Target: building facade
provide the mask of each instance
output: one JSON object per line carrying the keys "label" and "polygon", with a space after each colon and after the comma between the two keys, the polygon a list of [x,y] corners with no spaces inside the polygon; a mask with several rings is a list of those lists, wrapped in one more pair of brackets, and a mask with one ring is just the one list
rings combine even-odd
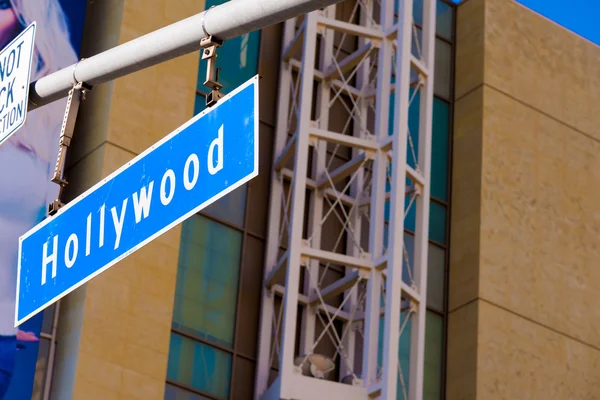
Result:
{"label": "building facade", "polygon": [[[446,0],[437,0],[434,33],[435,51],[431,111],[427,287],[424,317],[423,399],[530,399],[563,398],[588,399],[600,397],[600,316],[596,310],[600,227],[597,200],[600,196],[600,118],[594,107],[600,97],[600,48],[511,0],[466,0],[458,5]],[[46,386],[51,399],[253,399],[259,373],[265,267],[270,230],[276,141],[280,103],[284,26],[280,24],[227,41],[217,52],[225,94],[255,75],[260,74],[260,137],[259,176],[111,268],[65,298],[47,314],[44,330],[52,333],[52,312],[57,309],[51,345],[38,372],[42,376],[50,371]],[[204,65],[196,52],[94,88],[80,110],[68,172],[68,197],[74,198],[205,108]],[[112,0],[88,3],[82,48],[84,58],[226,1]],[[414,0],[413,56],[420,54],[424,28],[423,0]],[[402,227],[407,260],[413,260],[418,218],[409,212]],[[351,93],[327,117],[342,132],[346,121],[353,119]],[[411,339],[399,337],[399,374],[411,375]],[[337,360],[334,381],[345,377],[334,339],[320,343],[316,351]],[[322,241],[335,249],[345,221],[322,224]],[[330,48],[348,57],[362,48],[359,39],[347,43],[333,35]],[[361,2],[345,1],[336,6],[336,17],[362,23],[354,11]],[[419,132],[419,93],[409,92],[418,99],[408,107],[407,121],[411,132]],[[344,267],[337,265],[324,279],[334,282],[344,277]],[[349,152],[332,156],[337,166],[351,162],[354,156]],[[402,398],[407,384],[399,377],[397,398]],[[337,321],[333,330],[341,337],[347,329]],[[341,298],[333,297],[326,306],[339,307]],[[278,366],[269,364],[272,384]],[[298,332],[298,354],[305,338]],[[365,365],[357,354],[354,365]],[[307,318],[301,309],[297,319]],[[281,310],[280,299],[273,307]]]}
{"label": "building facade", "polygon": [[600,93],[600,48],[512,1],[494,0],[469,0],[458,7],[452,210],[447,383],[447,398],[594,398],[599,396],[597,331],[600,323],[595,306],[597,295],[598,235],[599,157],[599,117],[593,110]]}

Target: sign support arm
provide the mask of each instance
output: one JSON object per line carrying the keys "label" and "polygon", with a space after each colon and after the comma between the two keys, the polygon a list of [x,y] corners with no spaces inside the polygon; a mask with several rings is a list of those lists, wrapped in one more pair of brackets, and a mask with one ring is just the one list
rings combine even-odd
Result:
{"label": "sign support arm", "polygon": [[86,91],[91,90],[91,86],[81,82],[75,84],[69,92],[63,120],[59,142],[59,149],[53,177],[50,180],[60,186],[58,198],[48,205],[49,216],[52,216],[64,205],[61,200],[63,191],[68,183],[65,178],[64,173],[67,153],[73,137],[75,123],[81,101],[85,99]]}
{"label": "sign support arm", "polygon": [[214,106],[224,95],[219,91],[222,89],[223,85],[219,83],[219,76],[220,68],[216,68],[217,48],[223,45],[223,41],[215,38],[212,35],[204,38],[200,41],[200,47],[203,49],[202,54],[202,60],[207,60],[207,64],[206,79],[203,85],[212,90],[206,97],[206,105],[210,107]]}
{"label": "sign support arm", "polygon": [[211,36],[224,41],[283,21],[339,2],[342,0],[232,0],[105,51],[39,79],[31,84],[29,90],[29,111],[65,97],[76,82],[85,82],[93,86],[99,85],[175,58],[198,50],[198,44],[203,39]]}

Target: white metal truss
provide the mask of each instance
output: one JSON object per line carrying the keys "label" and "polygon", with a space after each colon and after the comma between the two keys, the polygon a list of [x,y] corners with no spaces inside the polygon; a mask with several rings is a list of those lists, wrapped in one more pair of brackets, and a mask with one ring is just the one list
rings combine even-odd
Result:
{"label": "white metal truss", "polygon": [[[267,241],[255,399],[421,399],[423,391],[429,208],[436,0],[424,0],[420,38],[413,20],[413,0],[349,0],[284,23],[278,109],[270,201],[270,222]],[[418,106],[418,132],[409,131],[409,111]],[[405,241],[405,219],[414,218],[414,240]]]}

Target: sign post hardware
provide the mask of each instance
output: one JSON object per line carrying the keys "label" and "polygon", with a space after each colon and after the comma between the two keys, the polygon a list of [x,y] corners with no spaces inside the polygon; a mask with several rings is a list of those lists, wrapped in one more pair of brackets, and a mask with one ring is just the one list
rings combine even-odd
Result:
{"label": "sign post hardware", "polygon": [[51,181],[59,185],[60,189],[56,200],[48,205],[48,212],[50,216],[55,215],[58,210],[64,206],[61,199],[63,191],[68,183],[66,180],[64,173],[67,153],[73,137],[75,123],[81,101],[85,100],[86,91],[93,89],[90,85],[80,82],[75,84],[69,92],[63,120],[59,142],[59,148],[54,173]]}

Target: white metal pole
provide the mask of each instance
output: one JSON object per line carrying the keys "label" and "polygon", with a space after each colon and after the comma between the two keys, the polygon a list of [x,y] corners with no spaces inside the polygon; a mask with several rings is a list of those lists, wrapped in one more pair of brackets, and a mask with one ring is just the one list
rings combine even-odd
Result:
{"label": "white metal pole", "polygon": [[225,3],[98,54],[37,80],[30,85],[29,111],[66,96],[75,83],[83,82],[92,86],[104,83],[174,58],[199,50],[200,41],[211,35],[218,39],[225,40],[248,33],[339,2],[342,0],[232,0]]}
{"label": "white metal pole", "polygon": [[[273,335],[274,299],[275,295],[272,290],[263,285],[262,294],[262,303],[260,321],[260,328],[255,393],[254,399],[258,399],[267,389],[269,375],[271,367],[270,362]],[[266,277],[272,268],[276,265],[279,253],[279,232],[282,211],[286,212],[282,206],[282,197],[284,193],[283,181],[276,176],[277,172],[271,170],[271,189],[269,207],[269,224],[265,262],[264,277]],[[292,76],[292,66],[288,63],[282,62],[280,71],[279,84],[279,105],[277,115],[277,122],[275,134],[273,159],[276,160],[284,148],[288,137],[287,122],[289,111]],[[283,29],[282,54],[291,42],[294,36],[295,19],[286,20]]]}
{"label": "white metal pole", "polygon": [[56,303],[53,315],[52,322],[49,353],[47,364],[47,368],[45,377],[44,384],[43,400],[50,400],[51,386],[54,369],[54,363],[56,352],[56,343],[57,335],[58,323],[60,312],[60,300],[56,302]]}
{"label": "white metal pole", "polygon": [[413,0],[400,0],[399,9],[396,56],[396,68],[394,123],[394,129],[390,202],[390,220],[388,250],[385,315],[383,341],[383,350],[382,398],[387,399],[396,398],[399,363],[398,359],[399,345],[399,335],[401,308],[401,290],[403,255],[405,187],[406,175],[406,159],[408,124],[408,112],[409,94],[412,21]]}
{"label": "white metal pole", "polygon": [[[373,267],[369,277],[365,307],[364,336],[362,378],[369,386],[376,383],[378,361],[378,340],[380,317],[382,272]],[[369,251],[373,260],[378,260],[383,256],[384,218],[386,187],[387,156],[386,151],[378,149],[373,165],[370,211]],[[379,52],[377,66],[377,81],[375,135],[379,143],[388,137],[391,84],[392,41],[384,37]],[[380,18],[383,32],[390,29],[393,23],[394,0],[384,0],[381,5]]]}
{"label": "white metal pole", "polygon": [[311,115],[314,79],[316,45],[317,37],[317,15],[315,11],[306,15],[304,34],[304,43],[300,81],[299,118],[296,130],[296,142],[294,166],[294,173],[292,182],[291,213],[290,217],[291,225],[291,230],[288,241],[288,248],[289,254],[287,262],[283,317],[281,333],[280,379],[282,384],[280,398],[290,398],[290,394],[285,390],[291,390],[291,386],[284,383],[291,381],[294,368],[296,325],[298,303],[302,243],[308,160],[309,135],[303,133],[308,131],[311,126]]}
{"label": "white metal pole", "polygon": [[[312,237],[310,245],[314,248],[321,249],[321,243],[322,231],[321,220],[323,216],[324,197],[322,191],[314,190],[311,194],[308,223],[308,231]],[[302,354],[312,353],[315,340],[315,334],[317,323],[317,308],[306,306],[303,310],[300,350]],[[318,83],[317,94],[319,129],[329,130],[329,112],[330,86],[328,81],[324,80]],[[332,63],[334,31],[329,29],[322,36],[322,41],[320,47],[319,68],[322,72]],[[316,146],[316,153],[313,157],[312,169],[313,179],[318,180],[324,173],[327,160],[327,141],[319,140]],[[319,290],[318,285],[320,266],[319,260],[314,259],[309,262],[309,274],[305,275],[305,293],[309,295],[315,290]],[[335,5],[325,9],[326,17],[335,19]],[[309,132],[299,132],[298,135],[309,135]],[[304,47],[313,43],[305,41]],[[303,223],[294,221],[293,223]]]}
{"label": "white metal pole", "polygon": [[423,26],[422,35],[423,63],[426,69],[427,75],[420,90],[420,114],[419,127],[418,170],[422,174],[424,182],[421,195],[416,198],[416,224],[414,256],[414,277],[421,300],[411,325],[410,373],[409,380],[409,400],[422,400],[423,390],[426,314],[429,232],[430,184],[432,135],[433,91],[434,81],[436,18],[436,0],[423,1]]}
{"label": "white metal pole", "polygon": [[[348,231],[346,245],[352,255],[361,258],[362,248],[357,247],[355,243],[362,244],[362,214],[360,206],[356,206],[350,217],[349,225],[354,235]],[[346,363],[342,363],[341,368],[342,378],[354,372],[356,367],[356,337],[354,321],[348,321],[342,328],[347,331],[344,343],[344,348],[347,353],[348,363],[353,370],[348,369]],[[368,129],[368,100],[360,97],[357,101],[357,112],[359,121],[354,120],[353,135],[358,138],[364,138],[364,134]],[[356,74],[356,88],[363,93],[369,89],[371,67],[372,61],[368,58],[363,61]],[[350,195],[359,202],[365,188],[365,168],[363,167],[357,174],[357,176],[350,189]],[[372,23],[374,0],[364,0],[363,5],[363,10],[360,14],[360,25],[373,29]],[[351,288],[344,293],[344,298],[351,295],[351,299],[347,304],[346,311],[352,313],[358,305],[359,293]],[[357,49],[369,43],[373,43],[371,39],[360,37]],[[352,159],[360,154],[358,148],[352,148]],[[346,267],[345,271],[347,275],[353,272],[352,268]]]}

